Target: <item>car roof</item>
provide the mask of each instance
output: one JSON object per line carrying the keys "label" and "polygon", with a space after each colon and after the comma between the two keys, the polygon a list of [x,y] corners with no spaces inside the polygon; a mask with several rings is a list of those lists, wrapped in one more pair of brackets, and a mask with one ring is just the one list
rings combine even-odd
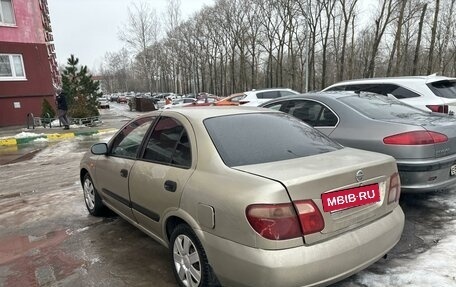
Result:
{"label": "car roof", "polygon": [[364,92],[356,93],[352,91],[322,91],[320,92],[314,92],[301,94],[297,95],[293,95],[277,98],[260,105],[261,106],[273,102],[278,102],[286,100],[301,99],[312,99],[317,100],[323,98],[336,99],[351,96],[357,96],[365,94],[376,94],[374,93],[368,92]]}
{"label": "car roof", "polygon": [[199,107],[186,108],[186,107],[163,110],[154,111],[143,115],[145,116],[156,115],[161,115],[165,116],[168,115],[179,114],[184,116],[193,121],[203,121],[204,119],[221,116],[231,115],[238,114],[261,113],[278,113],[278,111],[267,109],[255,107],[246,107],[230,106],[226,107],[222,106],[197,106]]}
{"label": "car roof", "polygon": [[336,83],[329,87],[351,84],[357,84],[380,83],[394,83],[419,82],[430,83],[438,81],[447,80],[456,80],[456,78],[452,78],[443,76],[430,75],[428,76],[413,76],[391,77],[381,77],[375,78],[357,79],[344,81]]}
{"label": "car roof", "polygon": [[266,88],[264,89],[253,89],[249,91],[245,91],[244,94],[252,93],[256,93],[268,91],[293,91],[292,89],[288,88]]}

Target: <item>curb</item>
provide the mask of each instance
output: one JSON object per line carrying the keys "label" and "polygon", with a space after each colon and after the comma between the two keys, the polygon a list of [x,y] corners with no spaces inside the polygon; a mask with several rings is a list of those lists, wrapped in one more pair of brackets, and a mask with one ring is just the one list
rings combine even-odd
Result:
{"label": "curb", "polygon": [[14,137],[8,138],[0,139],[0,146],[13,146],[28,143],[33,141],[37,139],[47,139],[53,141],[69,139],[80,136],[90,136],[95,134],[113,132],[117,131],[119,129],[112,128],[108,129],[104,129],[93,131],[70,132],[68,133],[57,133],[27,137],[23,138],[12,138]]}

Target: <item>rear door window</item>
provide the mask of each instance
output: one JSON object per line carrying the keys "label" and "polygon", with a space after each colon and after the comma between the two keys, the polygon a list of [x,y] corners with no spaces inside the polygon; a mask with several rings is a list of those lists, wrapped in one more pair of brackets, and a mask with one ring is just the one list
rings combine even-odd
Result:
{"label": "rear door window", "polygon": [[280,91],[280,93],[282,97],[292,95],[293,95],[297,94],[291,91],[287,91],[287,90],[285,91]]}
{"label": "rear door window", "polygon": [[271,162],[303,157],[334,151],[342,148],[342,147],[318,131],[307,125],[301,121],[287,114],[286,113],[264,113],[242,114],[223,116],[206,119],[204,124],[219,154],[224,162],[228,166],[238,166]]}
{"label": "rear door window", "polygon": [[290,114],[289,110],[295,106],[295,102],[297,101],[291,100],[282,100],[277,102],[262,106],[262,107],[274,110],[279,111]]}
{"label": "rear door window", "polygon": [[265,92],[261,92],[257,93],[257,98],[260,99],[272,99],[277,98],[281,96],[280,91],[267,91]]}
{"label": "rear door window", "polygon": [[293,116],[303,121],[312,126],[315,126],[319,118],[323,108],[322,105],[316,102],[312,101],[301,100],[293,101],[293,107],[290,107],[288,113]]}
{"label": "rear door window", "polygon": [[144,148],[143,159],[149,161],[170,165],[174,165],[180,167],[189,168],[191,165],[191,149],[187,133],[184,127],[178,120],[168,117],[162,117],[155,126]]}
{"label": "rear door window", "polygon": [[456,81],[455,81],[443,80],[445,81],[441,81],[430,83],[427,84],[427,85],[435,95],[445,98],[449,98],[453,99],[456,98]]}

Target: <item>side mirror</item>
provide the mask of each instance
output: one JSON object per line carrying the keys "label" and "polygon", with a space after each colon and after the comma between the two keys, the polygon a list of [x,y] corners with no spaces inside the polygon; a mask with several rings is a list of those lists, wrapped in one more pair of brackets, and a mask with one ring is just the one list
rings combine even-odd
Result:
{"label": "side mirror", "polygon": [[93,145],[92,145],[91,149],[91,153],[95,155],[106,155],[108,151],[108,147],[106,143],[98,143]]}

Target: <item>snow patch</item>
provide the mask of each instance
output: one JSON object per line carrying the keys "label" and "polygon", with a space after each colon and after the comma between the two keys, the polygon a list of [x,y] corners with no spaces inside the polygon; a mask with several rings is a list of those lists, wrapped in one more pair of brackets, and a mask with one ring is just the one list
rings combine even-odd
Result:
{"label": "snow patch", "polygon": [[38,138],[34,140],[32,141],[34,142],[48,142],[50,141],[46,138]]}
{"label": "snow patch", "polygon": [[97,258],[91,258],[90,260],[90,264],[92,265],[96,263],[102,263],[102,260],[100,258],[96,257]]}
{"label": "snow patch", "polygon": [[22,132],[13,136],[1,137],[0,139],[4,139],[11,138],[19,139],[32,137],[36,137],[45,136],[45,134],[43,133],[38,134],[36,133],[26,132]]}
{"label": "snow patch", "polygon": [[[385,267],[385,274],[378,274],[365,270],[357,274],[356,281],[360,283],[364,286],[374,287],[393,286],[411,286],[424,287],[431,286],[452,287],[456,286],[456,256],[453,255],[456,253],[456,235],[454,231],[456,228],[456,219],[445,223],[443,233],[445,237],[438,241],[437,245],[413,258],[399,258],[391,260],[388,265],[389,267]],[[444,213],[452,213],[456,208],[456,193],[453,189],[446,194],[437,194],[429,198],[426,205],[431,206],[437,203],[448,207]]]}
{"label": "snow patch", "polygon": [[89,227],[86,227],[78,229],[75,231],[79,233],[82,232],[83,232],[89,229]]}

